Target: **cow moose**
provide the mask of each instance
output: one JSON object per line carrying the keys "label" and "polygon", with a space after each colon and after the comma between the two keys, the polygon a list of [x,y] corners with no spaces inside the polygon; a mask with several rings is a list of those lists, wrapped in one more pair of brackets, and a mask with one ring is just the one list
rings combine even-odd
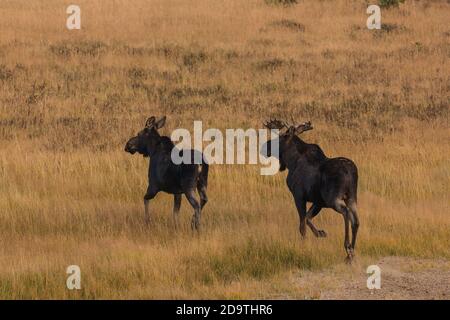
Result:
{"label": "cow moose", "polygon": [[[267,141],[263,147],[263,152],[267,156],[276,156],[280,163],[280,171],[287,169],[288,173],[286,181],[289,189],[294,198],[300,219],[299,231],[303,239],[306,234],[306,224],[316,237],[326,237],[325,231],[316,228],[311,220],[324,208],[331,208],[344,216],[345,238],[344,245],[347,255],[346,261],[351,262],[353,258],[359,224],[357,212],[357,189],[358,173],[356,165],[349,159],[341,157],[333,158],[328,158],[318,145],[306,143],[298,137],[301,133],[313,129],[311,122],[306,122],[299,125],[289,124],[281,120],[274,119],[263,123],[266,128],[280,130],[280,134],[274,139],[278,139],[277,144],[272,140]],[[349,227],[351,223],[352,238],[350,243],[349,234]],[[306,202],[312,202],[311,207],[306,211]],[[278,153],[272,150],[272,145],[279,148]]]}
{"label": "cow moose", "polygon": [[[175,146],[169,137],[160,135],[158,130],[162,128],[166,121],[166,115],[158,120],[153,116],[147,119],[144,129],[140,131],[137,135],[129,139],[125,147],[125,151],[133,154],[137,152],[145,157],[149,157],[150,161],[148,173],[148,187],[144,199],[144,210],[146,223],[150,223],[151,219],[149,208],[149,201],[152,199],[161,191],[174,195],[173,217],[176,227],[178,224],[178,218],[182,197],[183,193],[194,210],[194,214],[192,218],[191,225],[192,229],[199,230],[200,226],[201,211],[208,200],[207,193],[208,167],[209,167],[202,154],[200,163],[187,163],[175,164],[172,160],[171,155]],[[194,159],[196,150],[175,150],[181,155],[185,152],[191,152],[191,159]],[[197,190],[200,196],[200,204],[197,199],[195,190]]]}

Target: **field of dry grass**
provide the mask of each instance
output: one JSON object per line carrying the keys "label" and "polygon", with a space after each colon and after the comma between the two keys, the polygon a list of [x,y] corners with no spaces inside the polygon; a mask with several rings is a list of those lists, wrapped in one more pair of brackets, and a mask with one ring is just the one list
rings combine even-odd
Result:
{"label": "field of dry grass", "polygon": [[[318,298],[335,280],[308,283],[308,277],[293,281],[293,275],[321,273],[365,274],[365,268],[387,256],[450,260],[450,135],[449,116],[450,92],[450,4],[446,1],[407,1],[401,7],[382,10],[383,30],[366,30],[366,1],[304,1],[289,7],[268,6],[263,0],[204,0],[192,2],[178,0],[130,1],[121,0],[75,1],[82,9],[82,30],[69,32],[65,27],[67,1],[1,0],[0,11],[0,298],[268,298],[273,297]],[[203,231],[198,237],[188,228],[192,211],[184,198],[181,213],[182,229],[174,230],[171,213],[172,197],[161,193],[151,205],[156,222],[149,228],[143,222],[143,206],[148,160],[123,152],[124,143],[142,127],[148,115],[168,115],[166,134],[179,127],[191,129],[196,119],[213,128],[260,128],[264,118],[293,116],[300,121],[311,120],[316,128],[303,135],[306,141],[320,144],[328,156],[345,156],[353,159],[360,169],[359,206],[361,225],[354,265],[344,266],[343,221],[335,212],[326,209],[314,220],[329,233],[327,239],[299,239],[296,209],[284,181],[285,173],[261,177],[257,165],[211,166],[208,203],[203,212]],[[74,264],[81,266],[82,290],[69,291],[66,287],[66,266]]]}

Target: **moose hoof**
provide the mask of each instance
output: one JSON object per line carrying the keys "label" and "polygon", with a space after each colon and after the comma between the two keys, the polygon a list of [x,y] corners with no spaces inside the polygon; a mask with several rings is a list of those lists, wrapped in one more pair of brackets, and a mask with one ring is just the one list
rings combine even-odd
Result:
{"label": "moose hoof", "polygon": [[354,256],[353,248],[352,250],[351,248],[347,250],[347,256],[345,260],[347,264],[351,264],[353,260]]}
{"label": "moose hoof", "polygon": [[200,224],[198,220],[194,217],[193,217],[191,221],[191,227],[192,231],[196,231],[199,232],[200,230]]}
{"label": "moose hoof", "polygon": [[347,255],[346,259],[345,257],[345,261],[347,264],[351,264],[353,260],[353,256],[351,255]]}
{"label": "moose hoof", "polygon": [[194,218],[191,221],[191,228],[194,232],[196,230],[198,231],[200,227],[200,225],[198,221]]}
{"label": "moose hoof", "polygon": [[317,237],[322,238],[323,238],[327,237],[327,233],[323,230],[318,230],[318,232]]}

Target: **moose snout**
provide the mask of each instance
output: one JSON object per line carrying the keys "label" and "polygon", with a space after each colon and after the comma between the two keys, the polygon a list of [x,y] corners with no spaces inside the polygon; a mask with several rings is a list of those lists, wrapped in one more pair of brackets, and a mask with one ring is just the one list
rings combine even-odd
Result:
{"label": "moose snout", "polygon": [[132,144],[129,141],[125,146],[124,151],[129,153],[134,154],[136,151]]}

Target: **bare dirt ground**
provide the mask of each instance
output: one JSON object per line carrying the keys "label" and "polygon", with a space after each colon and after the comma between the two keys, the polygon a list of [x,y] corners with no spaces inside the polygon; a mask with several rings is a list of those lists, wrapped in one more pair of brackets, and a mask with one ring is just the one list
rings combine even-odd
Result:
{"label": "bare dirt ground", "polygon": [[340,266],[330,272],[324,272],[319,274],[312,272],[306,272],[293,277],[293,282],[307,290],[304,298],[309,299],[406,299],[450,299],[450,261],[442,260],[419,259],[400,257],[384,257],[375,264],[381,268],[381,289],[368,290],[367,285],[367,276],[366,271],[367,265],[357,263],[350,268],[344,266]]}

